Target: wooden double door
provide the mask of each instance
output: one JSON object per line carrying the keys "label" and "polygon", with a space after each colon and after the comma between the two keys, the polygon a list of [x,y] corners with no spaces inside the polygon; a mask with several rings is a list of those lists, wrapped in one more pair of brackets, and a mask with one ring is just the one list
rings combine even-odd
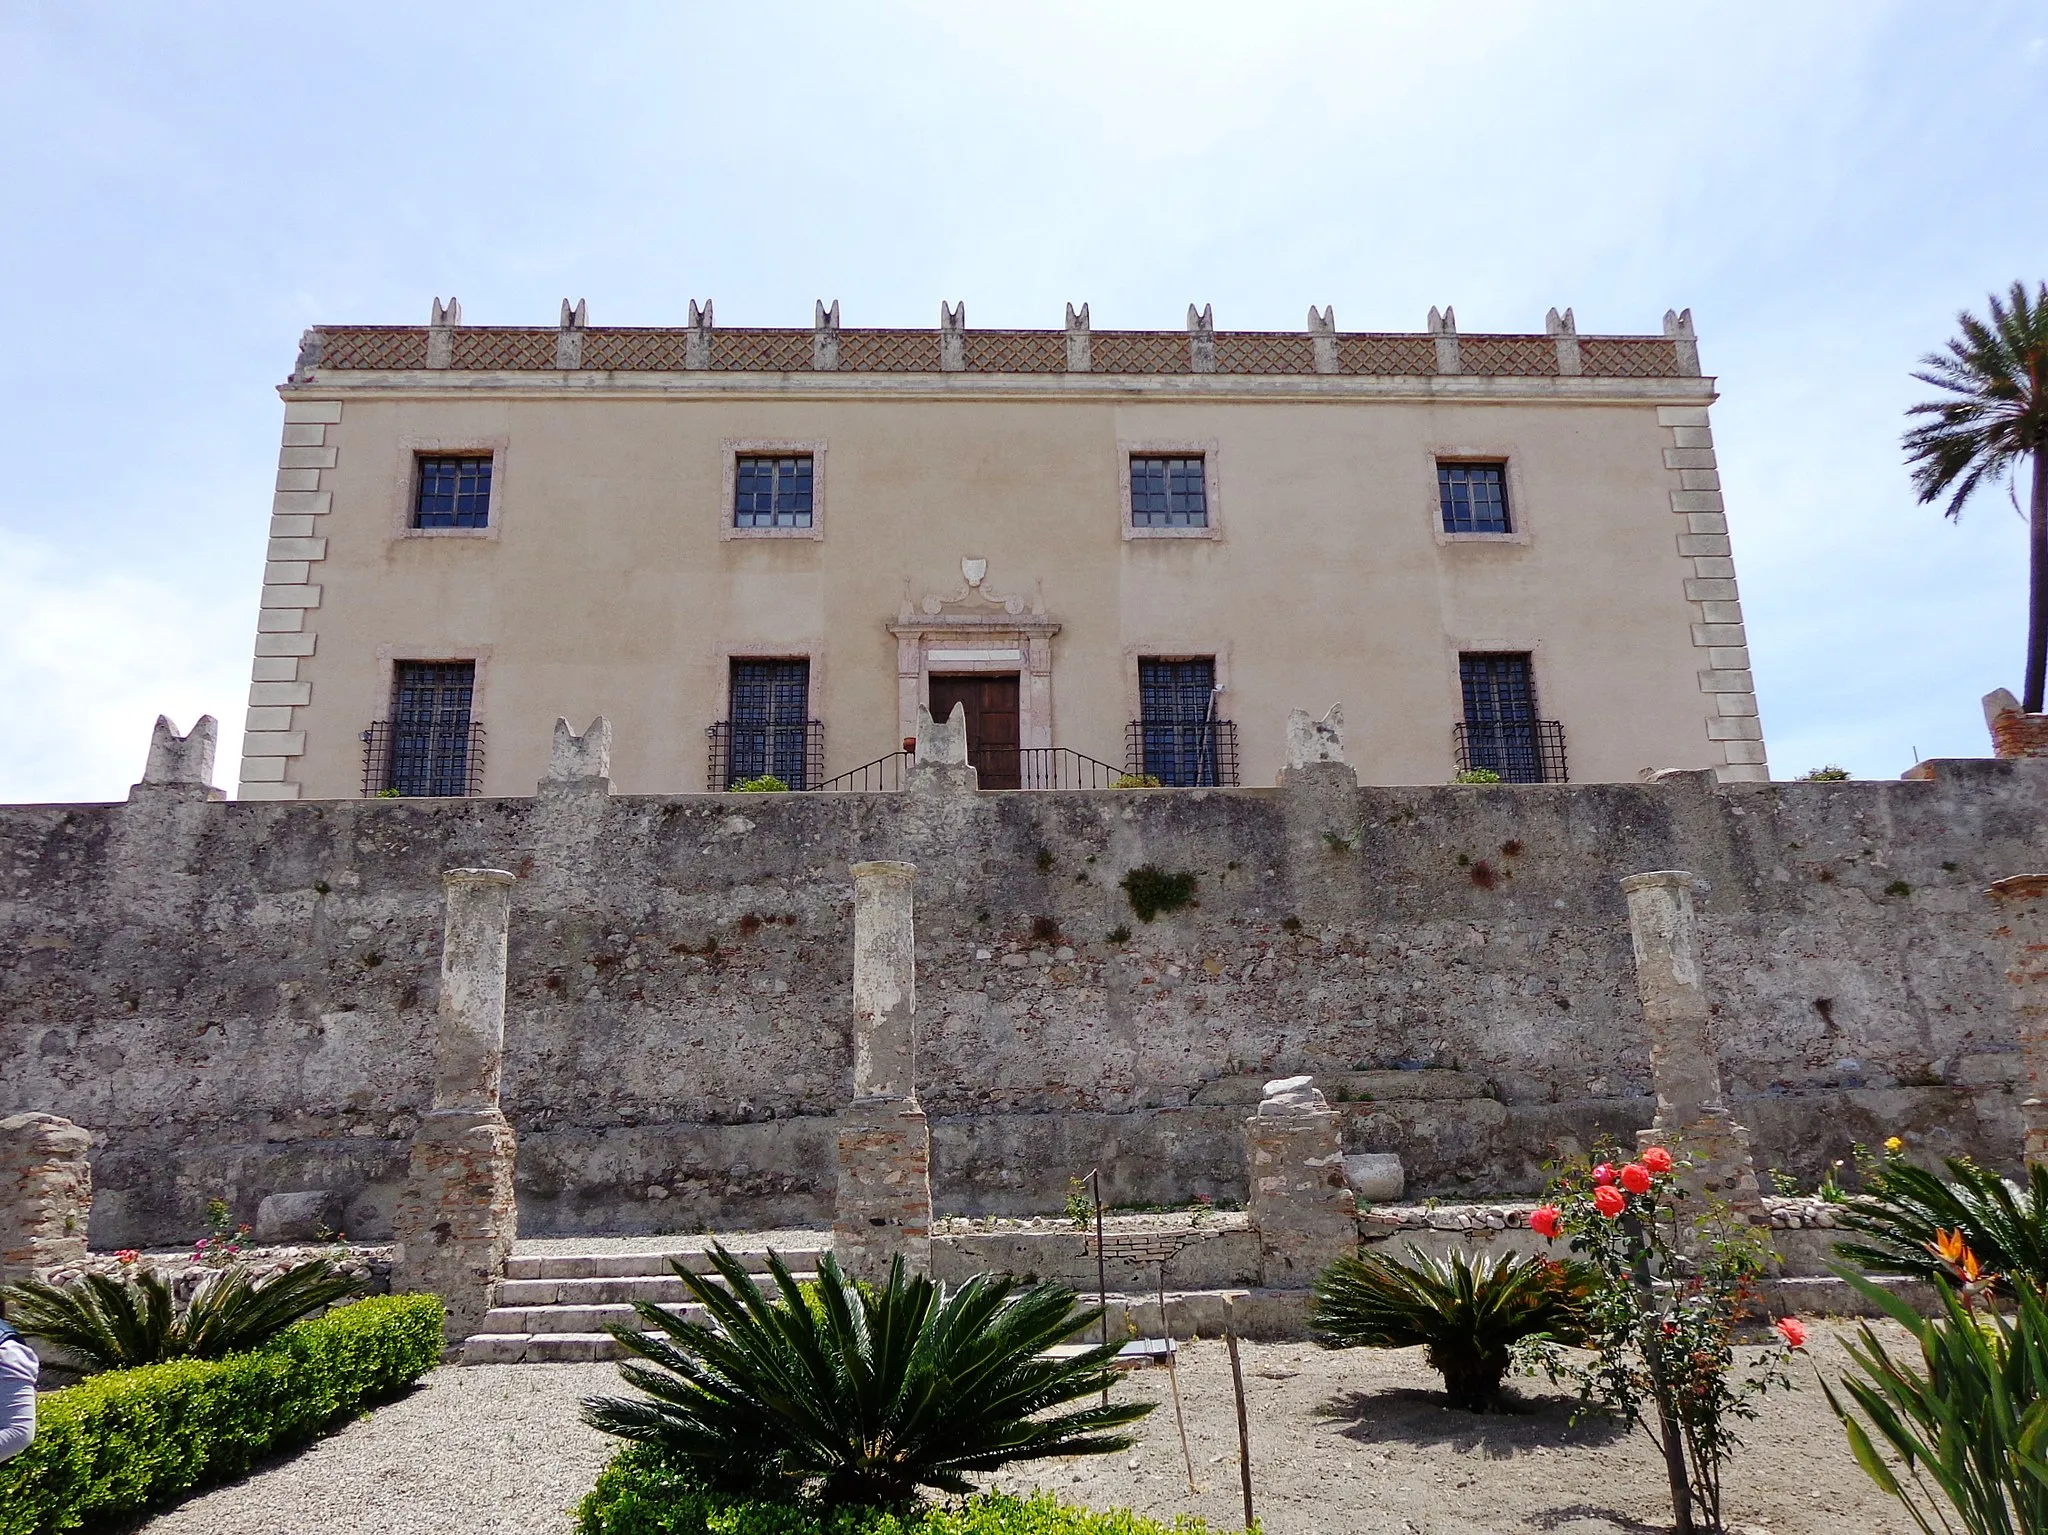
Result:
{"label": "wooden double door", "polygon": [[929,679],[929,707],[934,720],[948,719],[956,702],[964,707],[969,761],[977,770],[979,786],[984,789],[1015,789],[1022,788],[1019,674],[932,675]]}

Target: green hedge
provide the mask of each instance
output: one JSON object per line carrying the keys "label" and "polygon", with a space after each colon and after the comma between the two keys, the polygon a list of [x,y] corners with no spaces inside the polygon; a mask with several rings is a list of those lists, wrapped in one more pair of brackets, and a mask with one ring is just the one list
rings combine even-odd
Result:
{"label": "green hedge", "polygon": [[41,1396],[36,1440],[17,1458],[0,1467],[0,1535],[53,1535],[114,1514],[138,1511],[243,1473],[261,1455],[309,1441],[336,1420],[398,1393],[439,1363],[443,1347],[441,1302],[432,1295],[370,1297],[288,1328],[262,1349],[213,1361],[183,1360],[96,1375],[82,1384]]}
{"label": "green hedge", "polygon": [[708,1492],[689,1473],[676,1470],[651,1446],[633,1445],[618,1452],[579,1507],[577,1535],[1209,1535],[1209,1525],[1187,1515],[1168,1525],[1122,1509],[1101,1512],[1060,1504],[1043,1491],[1026,1499],[988,1492],[952,1505],[899,1514],[856,1508],[826,1511],[783,1503],[736,1500]]}

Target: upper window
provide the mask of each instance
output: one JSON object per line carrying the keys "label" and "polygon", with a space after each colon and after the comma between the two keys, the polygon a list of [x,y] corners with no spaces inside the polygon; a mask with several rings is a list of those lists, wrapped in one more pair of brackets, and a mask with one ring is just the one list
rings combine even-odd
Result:
{"label": "upper window", "polygon": [[489,527],[493,459],[489,455],[450,457],[421,457],[418,461],[417,487],[411,526],[418,529],[452,528],[481,529]]}
{"label": "upper window", "polygon": [[809,454],[773,456],[738,456],[735,465],[734,528],[810,529],[813,525],[814,461]]}
{"label": "upper window", "polygon": [[1506,492],[1505,464],[1501,463],[1454,462],[1437,464],[1443,532],[1454,534],[1507,534],[1513,532]]}
{"label": "upper window", "polygon": [[1131,525],[1135,528],[1206,528],[1209,522],[1204,457],[1149,457],[1133,455],[1130,461]]}

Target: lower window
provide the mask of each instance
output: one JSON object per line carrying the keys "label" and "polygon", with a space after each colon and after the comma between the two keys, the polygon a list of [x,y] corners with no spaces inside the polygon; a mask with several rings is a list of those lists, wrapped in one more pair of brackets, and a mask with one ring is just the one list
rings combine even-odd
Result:
{"label": "lower window", "polygon": [[1138,772],[1158,779],[1162,786],[1210,786],[1234,782],[1234,761],[1227,762],[1224,724],[1218,718],[1214,657],[1140,660],[1140,717],[1134,728]]}
{"label": "lower window", "polygon": [[1460,675],[1464,719],[1457,731],[1457,754],[1460,771],[1484,770],[1496,773],[1503,781],[1527,783],[1562,782],[1567,777],[1561,724],[1539,719],[1531,656],[1526,653],[1461,654]]}
{"label": "lower window", "polygon": [[481,771],[481,749],[472,715],[475,678],[474,661],[428,662],[399,660],[394,666],[392,702],[387,726],[381,789],[403,796],[462,796],[476,792]]}
{"label": "lower window", "polygon": [[807,659],[734,659],[730,664],[730,705],[725,726],[725,758],[717,787],[723,789],[764,777],[773,777],[794,791],[814,787],[815,749],[808,705],[809,663]]}

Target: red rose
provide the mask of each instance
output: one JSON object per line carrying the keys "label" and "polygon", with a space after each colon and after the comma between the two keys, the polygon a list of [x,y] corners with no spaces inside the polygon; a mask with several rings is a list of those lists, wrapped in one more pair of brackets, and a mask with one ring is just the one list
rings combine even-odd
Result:
{"label": "red rose", "polygon": [[1670,1172],[1673,1166],[1673,1159],[1669,1151],[1662,1147],[1653,1146],[1645,1149],[1640,1156],[1640,1163],[1653,1174],[1662,1174]]}
{"label": "red rose", "polygon": [[1642,1163],[1629,1163],[1620,1170],[1619,1179],[1622,1188],[1633,1194],[1646,1194],[1651,1190],[1652,1180],[1650,1172]]}
{"label": "red rose", "polygon": [[1802,1324],[1795,1318],[1788,1316],[1780,1319],[1773,1325],[1789,1347],[1795,1349],[1802,1348],[1806,1341],[1806,1333]]}
{"label": "red rose", "polygon": [[1553,1205],[1544,1205],[1533,1211],[1529,1218],[1530,1228],[1546,1239],[1553,1240],[1559,1235],[1561,1228],[1561,1211]]}
{"label": "red rose", "polygon": [[1626,1208],[1626,1197],[1617,1189],[1610,1186],[1602,1186],[1595,1190],[1594,1203],[1600,1214],[1609,1219],[1614,1219],[1620,1216]]}
{"label": "red rose", "polygon": [[1592,1180],[1596,1187],[1605,1187],[1614,1183],[1616,1174],[1614,1167],[1609,1163],[1601,1163],[1594,1167],[1592,1173]]}

